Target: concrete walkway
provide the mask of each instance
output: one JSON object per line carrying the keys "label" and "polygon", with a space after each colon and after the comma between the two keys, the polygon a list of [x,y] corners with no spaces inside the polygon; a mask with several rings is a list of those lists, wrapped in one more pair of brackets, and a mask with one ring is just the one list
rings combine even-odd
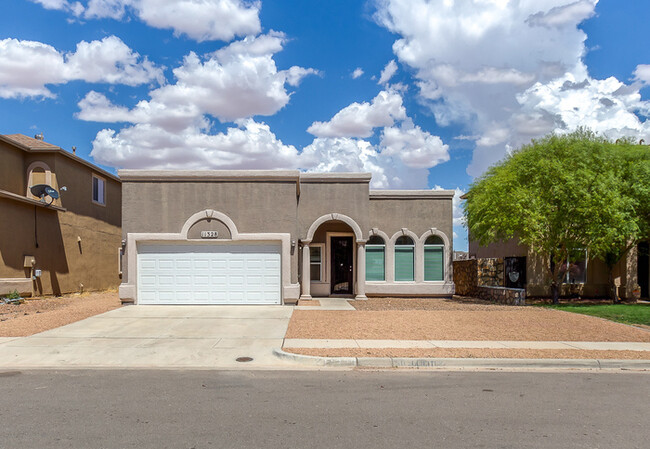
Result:
{"label": "concrete walkway", "polygon": [[632,342],[586,342],[564,341],[467,341],[445,340],[369,340],[347,339],[285,339],[283,348],[321,348],[325,349],[338,348],[359,348],[368,349],[391,348],[415,349],[452,348],[510,349],[545,349],[564,350],[568,349],[577,350],[621,350],[650,351],[650,343]]}
{"label": "concrete walkway", "polygon": [[356,310],[349,302],[350,298],[322,298],[316,297],[312,299],[319,301],[320,306],[296,306],[295,308],[298,310]]}
{"label": "concrete walkway", "polygon": [[[281,348],[293,308],[284,306],[127,306],[62,327],[28,337],[18,338],[5,338],[0,341],[0,368],[56,368],[79,367],[134,368],[263,368],[289,366],[294,365],[273,356],[273,348]],[[252,361],[243,363],[235,361],[239,357],[252,357]]]}

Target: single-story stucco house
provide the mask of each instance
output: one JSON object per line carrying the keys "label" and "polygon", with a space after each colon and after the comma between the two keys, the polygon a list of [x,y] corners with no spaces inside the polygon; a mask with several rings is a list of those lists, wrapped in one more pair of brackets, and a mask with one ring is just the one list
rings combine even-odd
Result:
{"label": "single-story stucco house", "polygon": [[119,170],[123,191],[123,282],[118,291],[123,302],[141,304],[281,304],[314,297],[342,296],[364,299],[368,296],[429,296],[450,297],[454,292],[452,273],[452,191],[370,190],[371,175],[367,173],[302,173],[298,171],[157,171]]}

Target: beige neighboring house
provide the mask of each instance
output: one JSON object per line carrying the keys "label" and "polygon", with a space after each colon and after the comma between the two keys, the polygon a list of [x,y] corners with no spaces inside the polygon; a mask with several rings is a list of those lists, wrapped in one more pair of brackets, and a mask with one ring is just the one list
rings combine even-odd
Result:
{"label": "beige neighboring house", "polygon": [[[84,290],[97,290],[117,287],[120,282],[118,256],[121,249],[121,182],[117,177],[58,147],[42,140],[19,134],[0,135],[0,295],[16,291],[24,295],[56,295]],[[43,197],[32,195],[31,186],[48,185],[60,194],[56,200],[47,194]]]}
{"label": "beige neighboring house", "polygon": [[272,304],[293,303],[300,299],[336,296],[364,299],[368,296],[451,296],[454,292],[452,273],[452,191],[370,191],[371,175],[366,173],[313,174],[296,171],[153,171],[119,170],[123,191],[122,231],[126,246],[123,261],[123,282],[119,290],[122,301],[140,304]]}
{"label": "beige neighboring house", "polygon": [[[551,297],[550,278],[547,267],[548,262],[514,239],[482,246],[470,236],[469,243],[469,258],[484,259],[492,259],[491,265],[498,264],[501,268],[493,281],[503,287],[518,288],[525,288],[527,297]],[[561,287],[561,296],[569,297],[604,298],[609,297],[609,274],[607,266],[602,260],[588,257],[586,252],[577,251],[564,266],[563,283]],[[614,268],[614,280],[618,290],[618,294],[621,299],[631,300],[639,297],[648,298],[649,265],[648,260],[648,244],[644,242],[630,250],[627,254]]]}

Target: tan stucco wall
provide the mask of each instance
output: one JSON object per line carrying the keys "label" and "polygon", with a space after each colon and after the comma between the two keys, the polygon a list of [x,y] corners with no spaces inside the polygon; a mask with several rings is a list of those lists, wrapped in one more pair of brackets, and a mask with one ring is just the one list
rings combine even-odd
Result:
{"label": "tan stucco wall", "polygon": [[470,238],[469,243],[469,248],[468,252],[470,257],[483,258],[492,258],[515,257],[523,257],[528,255],[528,250],[527,246],[519,244],[518,239],[514,238],[501,242],[489,244],[485,246],[480,246],[477,241]]}
{"label": "tan stucco wall", "polygon": [[[125,200],[123,211],[123,239],[129,233],[179,233],[187,219],[197,212],[208,209],[216,210],[225,214],[232,219],[240,233],[257,233],[261,232],[282,233],[290,233],[292,239],[297,239],[296,212],[297,207],[295,182],[138,182],[125,181],[122,190]],[[292,255],[292,283],[297,283],[297,254]],[[126,274],[126,256],[125,259],[124,282],[128,281]]]}
{"label": "tan stucco wall", "polygon": [[[61,193],[61,206],[77,214],[88,216],[117,227],[121,227],[122,191],[120,182],[96,172],[73,160],[57,154],[56,159],[56,178],[59,188],[66,185],[67,191]],[[92,200],[92,179],[93,173],[105,180],[105,205],[94,204]]]}
{"label": "tan stucco wall", "polygon": [[231,234],[226,224],[225,224],[219,220],[213,219],[203,219],[192,225],[188,231],[188,239],[201,239],[201,231],[217,231],[217,240],[224,239],[231,239]]}
{"label": "tan stucco wall", "polygon": [[24,175],[25,166],[24,165],[24,151],[16,148],[4,142],[0,141],[0,190],[4,190],[24,196],[26,181]]}
{"label": "tan stucco wall", "polygon": [[390,237],[402,228],[406,228],[419,236],[432,228],[436,228],[445,234],[451,243],[453,240],[453,221],[452,198],[436,198],[434,199],[371,199],[369,203],[370,209],[370,228],[377,228],[385,233]]}
{"label": "tan stucco wall", "polygon": [[337,213],[346,215],[356,222],[362,230],[364,238],[367,238],[369,229],[369,185],[367,181],[355,183],[310,183],[302,182],[298,212],[298,224],[300,231],[300,238],[304,240],[312,223],[325,214]]}
{"label": "tan stucco wall", "polygon": [[[6,175],[10,181],[7,190],[22,196],[26,195],[28,184],[28,168],[36,161],[46,163],[52,173],[50,184],[57,190],[66,185],[67,191],[61,192],[61,198],[52,204],[64,207],[66,212],[19,202],[11,199],[0,199],[0,278],[28,278],[31,273],[23,268],[24,256],[29,255],[36,257],[36,269],[42,269],[42,277],[33,284],[35,294],[58,294],[79,291],[83,283],[83,290],[95,290],[118,287],[120,281],[118,270],[118,252],[121,242],[121,184],[115,179],[102,175],[106,182],[106,206],[92,204],[92,169],[79,162],[57,153],[30,153],[0,142],[1,171],[5,170],[5,160],[10,161],[11,171]],[[34,232],[34,212],[36,208],[38,249]]]}
{"label": "tan stucco wall", "polygon": [[38,239],[38,248],[36,248],[34,230],[34,206],[0,198],[0,233],[3,237],[0,241],[0,278],[28,278],[31,273],[23,268],[24,256],[34,256],[36,260],[35,268],[43,270],[41,278],[32,285],[36,294],[57,294],[79,291],[82,283],[85,290],[97,290],[111,288],[116,288],[119,284],[117,251],[120,245],[121,235],[120,228],[94,218],[70,212],[61,212],[36,206]]}

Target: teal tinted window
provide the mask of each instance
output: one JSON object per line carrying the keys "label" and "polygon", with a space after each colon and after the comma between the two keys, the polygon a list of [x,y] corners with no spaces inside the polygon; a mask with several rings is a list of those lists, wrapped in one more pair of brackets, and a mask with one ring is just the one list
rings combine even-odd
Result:
{"label": "teal tinted window", "polygon": [[385,281],[385,245],[366,245],[366,281]]}
{"label": "teal tinted window", "polygon": [[407,236],[402,236],[397,239],[395,246],[395,281],[414,281],[414,247],[413,240]]}
{"label": "teal tinted window", "polygon": [[444,280],[444,246],[425,246],[424,251],[424,281],[440,281]]}

